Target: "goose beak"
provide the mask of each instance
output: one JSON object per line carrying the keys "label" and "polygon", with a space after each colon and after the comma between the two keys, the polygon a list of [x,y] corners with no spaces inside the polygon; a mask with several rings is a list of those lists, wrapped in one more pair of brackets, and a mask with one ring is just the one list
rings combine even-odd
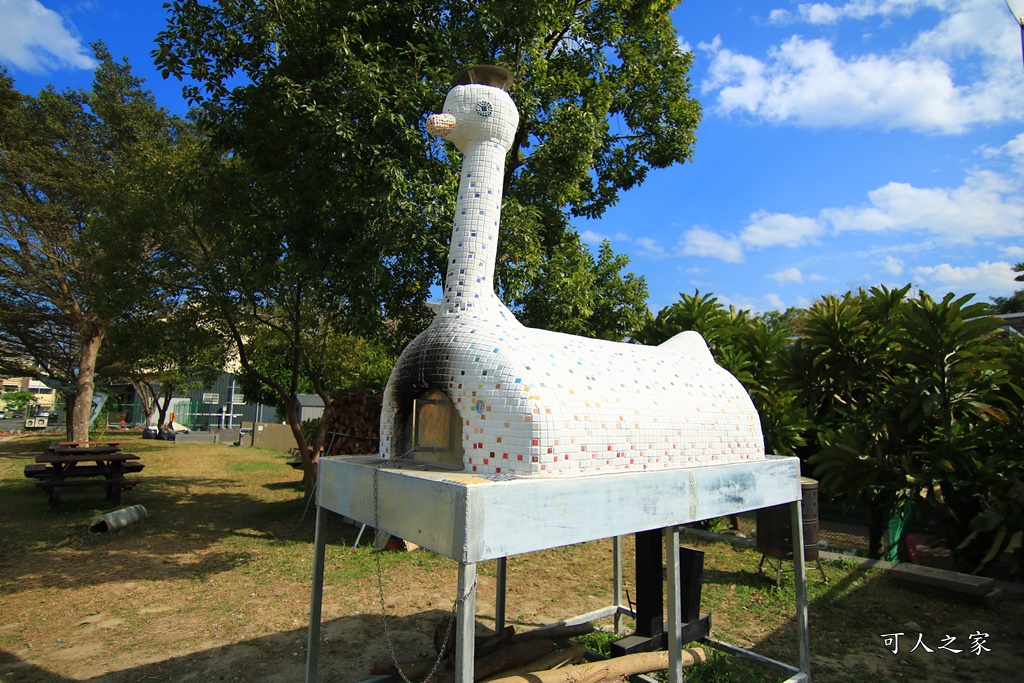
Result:
{"label": "goose beak", "polygon": [[456,117],[449,113],[443,113],[441,114],[432,114],[427,119],[427,131],[432,135],[442,138],[446,138],[454,129],[456,125]]}

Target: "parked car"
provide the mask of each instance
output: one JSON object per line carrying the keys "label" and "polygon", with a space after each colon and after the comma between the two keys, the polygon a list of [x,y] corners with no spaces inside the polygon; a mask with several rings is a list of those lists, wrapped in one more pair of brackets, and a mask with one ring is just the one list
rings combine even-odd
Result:
{"label": "parked car", "polygon": [[6,419],[7,415],[6,416],[6,411],[2,409],[0,409],[0,419]]}

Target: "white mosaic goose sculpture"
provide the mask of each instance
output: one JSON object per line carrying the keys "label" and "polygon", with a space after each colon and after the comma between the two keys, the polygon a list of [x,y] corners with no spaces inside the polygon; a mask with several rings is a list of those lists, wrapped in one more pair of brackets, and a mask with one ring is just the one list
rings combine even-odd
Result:
{"label": "white mosaic goose sculpture", "polygon": [[[518,110],[502,85],[510,80],[508,72],[497,67],[474,67],[461,72],[444,102],[444,113],[428,117],[428,131],[453,143],[464,154],[442,304],[432,324],[402,352],[385,390],[381,422],[381,454],[391,458],[406,452],[408,458],[481,474],[576,475],[698,466],[764,458],[764,448],[758,415],[740,382],[715,362],[700,334],[685,331],[657,347],[611,342],[528,328],[519,323],[493,291],[505,159],[518,125]],[[452,415],[441,436],[422,424],[446,411]]]}

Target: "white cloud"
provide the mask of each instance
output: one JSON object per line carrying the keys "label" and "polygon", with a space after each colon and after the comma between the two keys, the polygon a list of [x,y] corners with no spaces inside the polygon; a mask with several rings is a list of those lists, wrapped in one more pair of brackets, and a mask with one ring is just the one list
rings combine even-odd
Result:
{"label": "white cloud", "polygon": [[668,255],[667,254],[666,250],[657,243],[654,239],[647,237],[640,237],[635,240],[635,243],[641,247],[641,255],[651,258],[662,258]]}
{"label": "white cloud", "polygon": [[[823,208],[816,217],[804,217],[781,213],[755,212],[739,234],[722,234],[700,226],[684,233],[677,254],[714,257],[732,263],[743,263],[745,250],[782,246],[796,248],[825,237],[827,232],[905,233],[909,242],[898,248],[890,246],[884,250],[861,254],[881,265],[891,275],[900,277],[906,270],[905,262],[890,253],[895,249],[904,253],[913,253],[938,247],[1024,239],[1024,133],[1002,146],[982,149],[987,158],[1008,157],[1012,164],[1002,172],[981,168],[970,170],[960,185],[952,187],[919,187],[906,183],[892,182],[868,192],[864,202],[858,205]],[[1002,250],[1006,258],[1022,258],[1024,249],[1009,247]],[[786,274],[794,275],[794,268],[767,276],[782,282]],[[804,281],[826,280],[821,275],[801,273]]]}
{"label": "white cloud", "polygon": [[78,37],[72,34],[61,16],[37,0],[0,0],[0,16],[4,17],[0,24],[0,61],[32,74],[43,74],[60,68],[93,69],[96,63]]}
{"label": "white cloud", "polygon": [[980,239],[993,239],[1024,236],[1024,203],[1019,193],[1019,180],[988,171],[975,170],[969,173],[963,184],[954,188],[920,188],[904,183],[893,182],[869,192],[867,206],[826,209],[821,212],[821,218],[831,223],[836,231],[919,231],[931,233],[948,243],[970,243]]}
{"label": "white cloud", "polygon": [[927,286],[922,288],[935,296],[939,296],[938,290],[950,290],[958,293],[979,292],[1000,295],[1010,294],[1021,286],[1015,279],[1016,274],[1008,262],[992,262],[985,261],[973,266],[955,266],[945,263],[935,266],[922,266],[914,269],[914,276]]}
{"label": "white cloud", "polygon": [[[701,90],[714,96],[716,109],[725,114],[744,114],[773,123],[786,122],[809,127],[859,127],[900,128],[939,133],[961,133],[978,124],[1024,121],[1024,87],[1007,86],[1020,80],[1020,43],[1004,8],[991,0],[957,0],[922,2],[892,0],[873,2],[849,2],[841,6],[819,3],[799,5],[800,16],[814,24],[832,24],[843,18],[908,15],[920,6],[931,5],[942,12],[940,21],[933,27],[918,34],[908,45],[894,51],[839,56],[830,40],[795,35],[769,50],[763,60],[724,48],[719,38],[698,46],[712,58]],[[958,73],[954,66],[967,56],[972,60]],[[772,13],[777,23],[786,20],[790,14]]]}
{"label": "white cloud", "polygon": [[744,259],[743,247],[737,238],[724,237],[713,231],[702,228],[692,228],[684,233],[680,243],[681,254],[689,256],[702,256],[718,258],[729,263],[741,263]]}
{"label": "white cloud", "polygon": [[786,307],[782,299],[777,295],[773,293],[764,295],[764,299],[773,310],[784,311]]}
{"label": "white cloud", "polygon": [[763,306],[759,305],[759,299],[752,297],[740,295],[736,296],[721,295],[716,293],[715,295],[723,306],[727,307],[732,306],[739,310],[746,310],[758,312],[763,310]]}
{"label": "white cloud", "polygon": [[581,232],[579,234],[582,241],[588,244],[599,244],[604,240],[609,239],[608,236],[588,229]]}
{"label": "white cloud", "polygon": [[1005,145],[1004,148],[1008,154],[1016,160],[1020,161],[1024,161],[1024,133],[1021,133]]}
{"label": "white cloud", "polygon": [[774,280],[780,284],[789,283],[803,283],[804,277],[800,270],[794,267],[791,267],[766,276],[767,277]]}
{"label": "white cloud", "polygon": [[795,216],[788,214],[772,214],[762,211],[754,214],[750,217],[751,222],[741,231],[740,239],[745,245],[753,247],[766,247],[783,245],[790,247],[796,247],[822,234],[822,226],[816,219],[812,218]]}
{"label": "white cloud", "polygon": [[891,255],[888,255],[882,264],[886,271],[892,275],[897,276],[901,275],[904,272],[905,264],[903,260]]}
{"label": "white cloud", "polygon": [[[803,3],[798,6],[797,13],[800,19],[812,24],[834,24],[844,19],[853,19],[862,20],[874,16],[889,17],[895,15],[908,16],[923,6],[942,7],[945,3],[940,0],[855,0],[839,5],[834,5],[827,3]],[[776,17],[773,11],[769,18],[775,23],[788,23],[795,20],[792,14],[783,11]]]}

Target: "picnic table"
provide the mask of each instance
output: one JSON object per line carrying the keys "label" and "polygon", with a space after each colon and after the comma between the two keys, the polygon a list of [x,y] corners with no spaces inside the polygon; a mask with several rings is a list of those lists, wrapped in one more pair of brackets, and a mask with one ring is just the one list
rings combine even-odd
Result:
{"label": "picnic table", "polygon": [[87,444],[78,442],[55,442],[42,454],[35,457],[36,465],[27,465],[24,472],[26,477],[37,479],[36,486],[49,496],[50,509],[59,510],[61,489],[65,487],[88,486],[106,486],[106,496],[114,506],[121,506],[121,492],[139,484],[142,480],[125,478],[125,474],[140,472],[144,467],[138,455],[120,452],[119,447],[123,442],[92,442]]}

